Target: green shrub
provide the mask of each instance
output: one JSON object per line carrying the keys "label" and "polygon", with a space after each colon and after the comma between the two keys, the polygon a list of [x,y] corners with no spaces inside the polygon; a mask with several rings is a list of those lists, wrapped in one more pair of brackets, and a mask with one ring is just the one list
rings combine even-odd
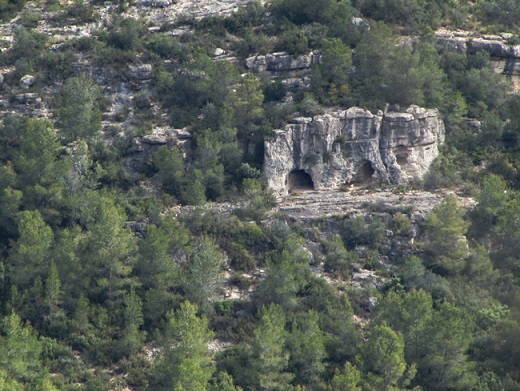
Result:
{"label": "green shrub", "polygon": [[10,19],[17,12],[23,8],[26,2],[26,0],[1,0],[0,3],[0,19],[4,21]]}
{"label": "green shrub", "polygon": [[130,355],[130,356],[120,361],[120,369],[123,373],[127,373],[126,379],[129,385],[136,387],[146,387],[148,384],[152,365],[149,359],[145,354],[141,353]]}
{"label": "green shrub", "polygon": [[285,96],[287,92],[287,88],[285,84],[280,81],[275,81],[266,85],[263,90],[264,100],[265,102],[280,101]]}
{"label": "green shrub", "polygon": [[368,245],[373,248],[377,248],[382,244],[385,237],[385,225],[382,219],[376,216],[368,224],[365,216],[356,216],[345,221],[343,228],[342,237],[348,248],[353,248],[357,245]]}
{"label": "green shrub", "polygon": [[71,6],[67,8],[67,13],[68,17],[72,18],[75,24],[83,24],[95,22],[99,17],[96,13],[92,5],[88,3],[81,0],[76,0]]}
{"label": "green shrub", "polygon": [[391,224],[391,228],[394,232],[395,234],[404,236],[408,235],[412,227],[412,225],[411,221],[409,217],[401,213],[398,213],[393,216]]}
{"label": "green shrub", "polygon": [[276,51],[284,51],[296,56],[297,55],[306,54],[309,52],[309,48],[308,39],[305,33],[302,29],[295,28],[291,28],[283,32],[278,36],[278,40],[277,44],[275,48]]}
{"label": "green shrub", "polygon": [[333,274],[337,278],[345,280],[349,279],[352,264],[357,261],[357,255],[355,252],[346,250],[339,236],[335,236],[330,241],[325,243],[325,247],[327,252],[325,259],[324,266],[325,271]]}
{"label": "green shrub", "polygon": [[215,310],[218,315],[229,315],[232,313],[233,307],[233,301],[231,300],[221,300],[223,301],[218,301],[214,303]]}
{"label": "green shrub", "polygon": [[20,20],[20,24],[25,27],[31,29],[29,28],[33,28],[37,27],[38,23],[41,19],[41,15],[39,13],[29,12],[24,12],[21,16]]}
{"label": "green shrub", "polygon": [[242,290],[246,290],[250,287],[250,283],[247,277],[246,278],[243,274],[237,273],[233,273],[229,279],[229,284],[237,287]]}
{"label": "green shrub", "polygon": [[112,46],[124,51],[136,51],[141,43],[141,37],[144,33],[144,29],[140,21],[133,19],[123,19],[117,22],[116,22],[113,28],[108,34],[108,39],[107,43]]}
{"label": "green shrub", "polygon": [[157,54],[163,58],[174,59],[178,59],[182,61],[187,60],[188,56],[191,51],[190,46],[186,44],[181,42],[178,38],[170,35],[162,34],[152,34],[147,44],[148,49]]}

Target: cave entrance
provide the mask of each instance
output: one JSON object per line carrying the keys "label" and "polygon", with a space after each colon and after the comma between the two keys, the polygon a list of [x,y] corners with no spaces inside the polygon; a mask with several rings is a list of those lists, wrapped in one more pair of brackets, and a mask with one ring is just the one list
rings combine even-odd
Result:
{"label": "cave entrance", "polygon": [[352,181],[353,184],[360,185],[369,183],[371,181],[375,171],[372,165],[369,161],[364,161],[358,169]]}
{"label": "cave entrance", "polygon": [[408,154],[404,153],[401,153],[396,155],[396,161],[398,165],[402,167],[406,165],[408,162]]}
{"label": "cave entrance", "polygon": [[409,156],[407,148],[404,146],[398,146],[396,150],[395,151],[396,162],[399,166],[403,167],[404,166],[408,163],[408,158]]}
{"label": "cave entrance", "polygon": [[308,173],[303,170],[292,170],[289,174],[288,180],[289,192],[309,190],[314,190],[314,183],[311,177]]}

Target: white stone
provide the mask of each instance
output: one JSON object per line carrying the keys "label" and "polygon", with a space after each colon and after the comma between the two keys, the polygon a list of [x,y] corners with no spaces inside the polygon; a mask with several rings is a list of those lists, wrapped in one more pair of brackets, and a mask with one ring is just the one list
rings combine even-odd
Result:
{"label": "white stone", "polygon": [[438,154],[438,146],[444,142],[444,124],[437,110],[411,106],[403,112],[388,112],[381,116],[359,107],[352,107],[343,111],[298,120],[274,132],[265,142],[264,169],[268,185],[280,197],[288,194],[293,170],[302,171],[310,176],[314,190],[327,190],[336,189],[345,184],[362,182],[367,183],[374,180],[389,183],[406,183],[416,178],[422,178],[435,158]]}
{"label": "white stone", "polygon": [[35,77],[31,75],[26,75],[22,77],[20,81],[21,84],[28,87],[32,86],[35,82]]}

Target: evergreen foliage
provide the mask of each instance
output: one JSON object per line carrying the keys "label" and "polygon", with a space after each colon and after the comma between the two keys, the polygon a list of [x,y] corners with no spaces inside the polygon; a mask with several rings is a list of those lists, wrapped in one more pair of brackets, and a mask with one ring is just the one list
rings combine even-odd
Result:
{"label": "evergreen foliage", "polygon": [[[156,32],[145,21],[123,16],[133,4],[90,4],[80,1],[69,5],[51,0],[37,6],[16,0],[0,2],[0,20],[14,20],[13,39],[2,41],[1,105],[20,114],[2,112],[0,128],[0,390],[107,390],[112,389],[208,391],[305,390],[327,391],[352,390],[520,390],[520,306],[519,161],[520,99],[483,50],[452,51],[438,45],[432,32],[440,26],[476,30],[482,35],[509,32],[507,44],[518,45],[520,7],[515,0],[443,1],[407,0],[274,0],[266,4],[251,2],[233,14],[196,20],[184,15]],[[413,104],[439,108],[446,125],[447,145],[424,180],[425,189],[447,188],[455,193],[474,196],[475,207],[462,206],[450,195],[425,216],[399,208],[372,207],[358,213],[299,222],[271,210],[276,200],[263,181],[264,140],[297,116],[313,116],[356,105],[378,111],[390,104],[397,108]],[[320,58],[311,68],[291,73],[255,72],[244,67],[247,58],[277,51]],[[69,28],[71,24],[93,31],[90,36],[67,39],[41,33],[43,24]],[[146,63],[153,68],[145,82],[131,70]],[[165,129],[166,140],[147,140],[143,136],[158,128]],[[359,282],[365,274],[376,274],[375,281]],[[30,86],[19,81],[25,75],[34,76]],[[507,62],[505,72],[511,72],[515,63]]]}

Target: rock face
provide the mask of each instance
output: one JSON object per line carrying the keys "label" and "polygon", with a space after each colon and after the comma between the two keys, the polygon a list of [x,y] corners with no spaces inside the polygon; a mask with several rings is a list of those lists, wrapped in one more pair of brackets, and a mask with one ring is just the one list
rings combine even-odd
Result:
{"label": "rock face", "polygon": [[140,65],[129,65],[130,71],[133,78],[140,80],[148,80],[152,78],[152,65],[150,64],[142,64]]}
{"label": "rock face", "polygon": [[386,183],[406,183],[416,178],[422,178],[435,158],[438,154],[438,146],[444,142],[444,125],[437,110],[411,106],[404,111],[373,114],[369,111],[358,107],[352,107],[344,111],[308,118],[298,118],[280,130],[275,130],[271,138],[265,141],[264,170],[269,187],[273,189],[277,195],[282,196],[293,190],[313,189],[317,190],[336,189],[345,184],[367,184],[374,180]]}
{"label": "rock face", "polygon": [[296,58],[286,53],[280,52],[282,53],[274,53],[265,55],[259,55],[247,58],[246,63],[247,68],[257,72],[268,71],[285,71],[306,69],[311,68],[312,64],[319,63],[320,58],[320,54],[312,52],[310,54],[302,55]]}
{"label": "rock face", "polygon": [[520,45],[511,45],[508,41],[509,37],[508,34],[496,35],[473,36],[472,33],[464,31],[458,31],[438,30],[435,34],[440,45],[449,50],[455,50],[465,54],[468,50],[471,52],[484,51],[488,52],[491,57],[509,58],[520,59]]}

